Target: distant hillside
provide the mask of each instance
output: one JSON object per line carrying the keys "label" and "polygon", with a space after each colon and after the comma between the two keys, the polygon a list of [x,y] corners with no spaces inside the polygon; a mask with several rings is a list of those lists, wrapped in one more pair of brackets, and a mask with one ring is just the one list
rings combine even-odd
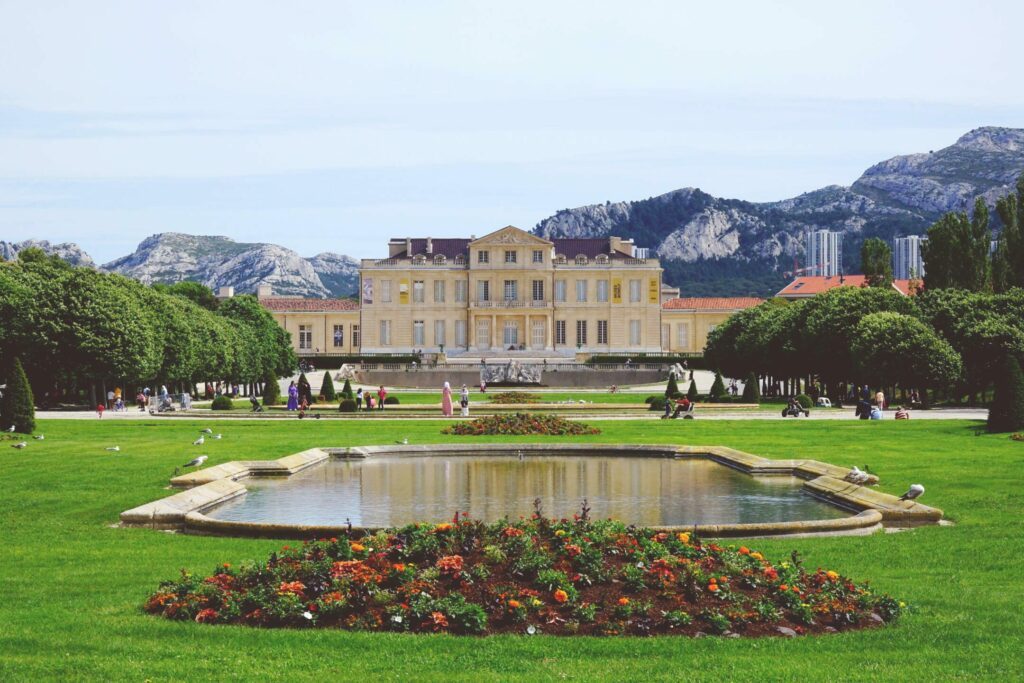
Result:
{"label": "distant hillside", "polygon": [[1014,181],[1024,170],[1024,130],[987,127],[971,131],[949,147],[939,151],[895,157],[870,167],[851,187],[830,186],[779,202],[757,203],[715,197],[695,188],[686,188],[643,200],[598,204],[560,211],[537,224],[533,232],[544,237],[594,237],[616,235],[634,239],[638,245],[652,248],[664,264],[666,281],[681,288],[684,295],[771,295],[786,281],[782,273],[792,269],[794,258],[803,261],[802,234],[812,228],[844,231],[844,264],[847,272],[858,272],[860,242],[874,235],[888,240],[897,235],[920,234],[946,210],[968,210],[977,196],[984,196],[990,204],[1009,191]]}
{"label": "distant hillside", "polygon": [[12,261],[17,259],[19,252],[31,247],[39,248],[48,254],[57,256],[75,266],[95,267],[94,261],[81,247],[73,243],[67,243],[53,244],[45,240],[28,239],[17,243],[0,241],[0,260]]}

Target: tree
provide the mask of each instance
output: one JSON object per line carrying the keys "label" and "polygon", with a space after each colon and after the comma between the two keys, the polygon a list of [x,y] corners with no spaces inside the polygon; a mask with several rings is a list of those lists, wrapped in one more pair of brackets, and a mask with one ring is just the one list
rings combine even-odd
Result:
{"label": "tree", "polygon": [[341,394],[342,397],[346,399],[353,399],[354,396],[350,381],[346,378]]}
{"label": "tree", "polygon": [[29,382],[19,359],[15,357],[8,373],[7,383],[0,412],[5,425],[12,425],[18,433],[29,434],[33,432],[35,428],[34,400]]}
{"label": "tree", "polygon": [[320,393],[326,401],[332,402],[336,400],[337,396],[333,385],[333,381],[331,376],[330,371],[325,371]]}
{"label": "tree", "polygon": [[994,397],[989,409],[987,428],[989,432],[1008,432],[1024,429],[1024,379],[1018,359],[1012,355],[1006,355],[1003,364],[1003,370],[996,379]]}
{"label": "tree", "polygon": [[673,399],[677,398],[681,395],[674,372],[670,372],[668,381],[664,396],[668,399]]}
{"label": "tree", "polygon": [[862,269],[868,285],[874,287],[889,287],[892,283],[893,279],[891,250],[886,242],[878,238],[868,238],[861,245],[861,259]]}
{"label": "tree", "polygon": [[153,288],[162,293],[187,299],[201,307],[210,311],[216,311],[220,303],[211,289],[201,283],[190,281],[182,281],[170,285],[162,284],[154,284]]}
{"label": "tree", "polygon": [[709,391],[708,398],[710,402],[718,402],[727,394],[721,372],[716,371],[713,383]]}
{"label": "tree", "polygon": [[1002,231],[999,238],[997,250],[993,257],[993,288],[997,291],[1005,291],[1012,287],[1024,287],[1024,174],[1021,174],[1016,183],[1016,192],[999,199],[996,204],[996,210],[1002,224]]}
{"label": "tree", "polygon": [[280,388],[278,382],[278,378],[275,373],[269,372],[264,377],[263,406],[272,406],[280,403]]}
{"label": "tree", "polygon": [[752,403],[756,404],[760,402],[760,389],[757,377],[755,373],[750,373],[745,382],[741,400],[745,403]]}
{"label": "tree", "polygon": [[699,393],[694,379],[691,379],[689,387],[686,396],[691,403],[696,402],[699,397]]}
{"label": "tree", "polygon": [[928,229],[927,240],[922,247],[922,254],[925,264],[925,289],[959,288],[974,291],[987,291],[991,284],[991,267],[989,256],[991,237],[988,207],[980,196],[975,203],[973,215],[970,219],[965,212],[946,213]]}

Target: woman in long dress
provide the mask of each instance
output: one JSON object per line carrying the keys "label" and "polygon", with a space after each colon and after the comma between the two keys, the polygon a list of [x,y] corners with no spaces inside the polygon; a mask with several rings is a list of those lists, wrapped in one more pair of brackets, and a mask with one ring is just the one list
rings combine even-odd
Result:
{"label": "woman in long dress", "polygon": [[442,411],[444,416],[451,417],[453,413],[452,392],[449,382],[445,380],[442,391]]}
{"label": "woman in long dress", "polygon": [[288,391],[288,395],[287,410],[293,411],[298,409],[298,398],[299,394],[298,389],[294,381],[292,381],[289,386]]}

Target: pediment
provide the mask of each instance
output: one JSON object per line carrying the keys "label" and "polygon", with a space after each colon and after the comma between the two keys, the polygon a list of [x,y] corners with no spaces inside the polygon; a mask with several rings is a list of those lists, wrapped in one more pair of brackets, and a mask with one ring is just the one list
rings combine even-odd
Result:
{"label": "pediment", "polygon": [[503,245],[516,244],[523,245],[546,246],[551,247],[553,243],[514,226],[510,225],[491,233],[471,242],[471,246]]}

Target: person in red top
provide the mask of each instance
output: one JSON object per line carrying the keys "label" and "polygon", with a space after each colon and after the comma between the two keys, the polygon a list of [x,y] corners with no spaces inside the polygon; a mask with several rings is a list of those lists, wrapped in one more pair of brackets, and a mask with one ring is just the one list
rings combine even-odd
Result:
{"label": "person in red top", "polygon": [[685,395],[677,401],[675,410],[671,417],[675,419],[682,413],[684,414],[688,413],[690,408],[691,404],[689,400]]}
{"label": "person in red top", "polygon": [[384,410],[385,400],[387,396],[387,392],[382,384],[377,392],[378,400],[378,406],[379,410]]}

